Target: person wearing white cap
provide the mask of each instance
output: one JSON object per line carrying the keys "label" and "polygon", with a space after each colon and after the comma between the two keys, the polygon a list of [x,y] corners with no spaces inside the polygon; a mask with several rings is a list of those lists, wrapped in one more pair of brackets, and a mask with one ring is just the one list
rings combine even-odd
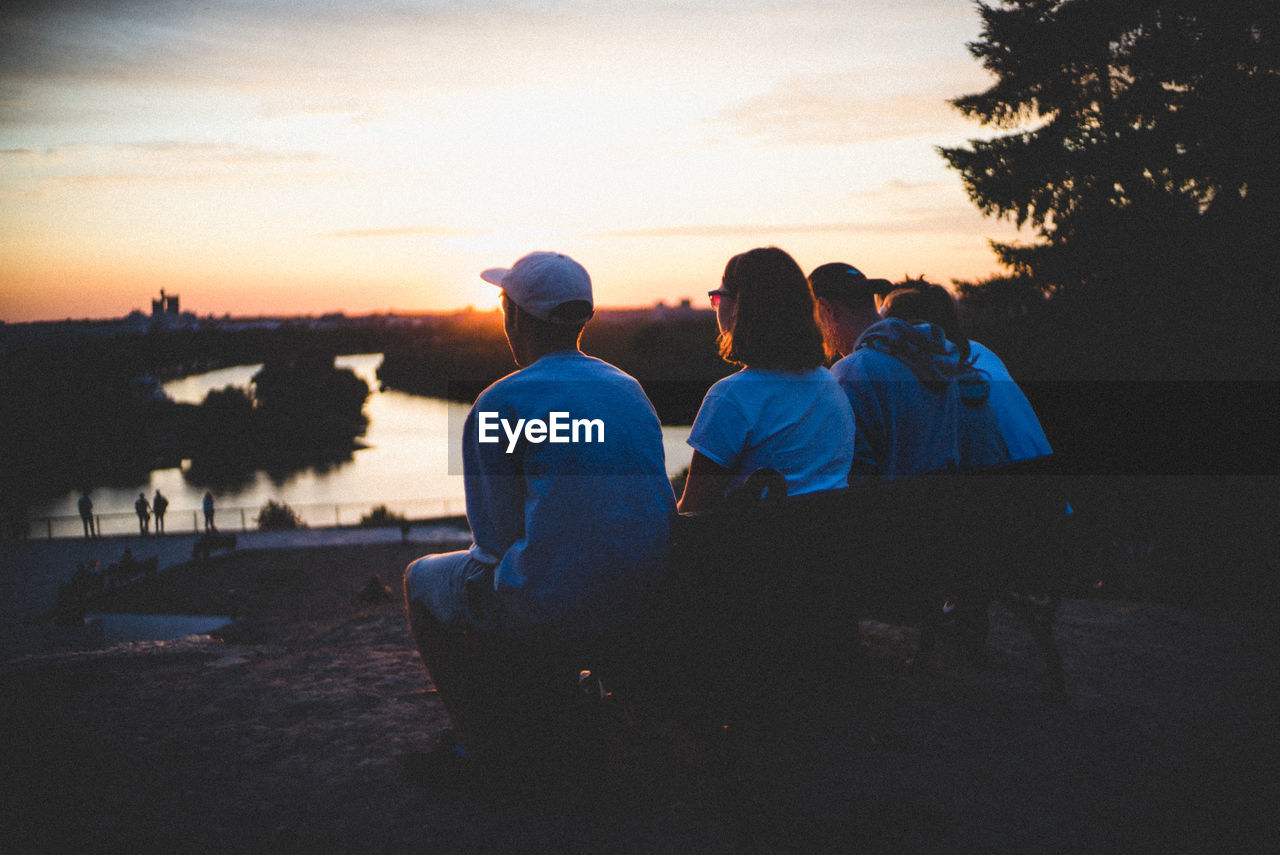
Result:
{"label": "person wearing white cap", "polygon": [[586,639],[625,623],[647,591],[665,572],[674,497],[666,469],[660,422],[638,382],[612,365],[583,354],[578,347],[582,329],[593,313],[592,281],[583,266],[562,254],[538,252],[521,257],[511,268],[485,269],[481,278],[501,288],[505,332],[518,369],[481,392],[465,421],[462,444],[467,513],[474,541],[467,551],[421,557],[406,568],[405,587],[410,626],[427,670],[452,721],[454,734],[432,751],[408,758],[414,776],[447,781],[461,769],[490,766],[536,736],[513,727],[501,711],[501,684],[511,674],[511,658],[550,639]]}

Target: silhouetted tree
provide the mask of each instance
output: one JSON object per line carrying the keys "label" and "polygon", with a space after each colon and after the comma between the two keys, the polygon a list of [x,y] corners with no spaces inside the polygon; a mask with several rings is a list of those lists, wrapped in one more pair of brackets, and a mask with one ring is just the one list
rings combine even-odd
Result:
{"label": "silhouetted tree", "polygon": [[1100,365],[1141,362],[1172,377],[1186,370],[1212,374],[1248,360],[1275,337],[1252,320],[1269,314],[1275,299],[1280,243],[1274,238],[1280,213],[1280,48],[1280,5],[1271,0],[995,0],[978,4],[984,30],[969,49],[996,78],[990,89],[953,100],[962,113],[1004,133],[940,151],[981,211],[1033,229],[1031,243],[993,243],[994,251],[1015,276],[999,278],[1001,294],[970,288],[965,296],[989,307],[1026,305],[1035,291],[1061,298],[1043,304],[1067,347],[1081,354],[1082,334],[1096,350]]}
{"label": "silhouetted tree", "polygon": [[384,386],[418,394],[445,398],[470,403],[486,386],[516,369],[503,330],[502,313],[466,311],[436,319],[430,326],[414,330],[387,344],[383,351],[384,357],[377,371],[378,379]]}
{"label": "silhouetted tree", "polygon": [[1020,273],[1031,273],[1046,290],[1135,275],[1150,279],[1172,272],[1184,280],[1188,264],[1199,274],[1273,284],[1277,251],[1274,236],[1280,186],[1280,149],[1274,142],[1280,132],[1280,5],[1271,0],[1000,0],[979,4],[984,31],[969,49],[997,79],[989,89],[951,102],[967,116],[1008,133],[939,152],[961,174],[970,197],[986,214],[1006,217],[1036,230],[1037,244],[994,244],[1000,260]]}
{"label": "silhouetted tree", "polygon": [[245,390],[234,386],[208,391],[200,407],[190,407],[185,456],[193,461],[188,473],[194,483],[233,482],[246,479],[262,453],[258,436],[252,398]]}
{"label": "silhouetted tree", "polygon": [[252,379],[254,408],[260,432],[267,446],[274,449],[301,448],[326,451],[349,450],[356,438],[364,433],[369,423],[362,410],[369,393],[368,385],[350,370],[334,368],[332,355],[296,357],[266,364]]}

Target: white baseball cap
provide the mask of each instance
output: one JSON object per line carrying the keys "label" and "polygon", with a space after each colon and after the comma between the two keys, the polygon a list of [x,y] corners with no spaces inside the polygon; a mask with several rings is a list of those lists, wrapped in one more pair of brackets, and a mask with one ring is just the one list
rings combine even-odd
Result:
{"label": "white baseball cap", "polygon": [[551,252],[533,252],[521,257],[511,268],[492,268],[484,270],[480,275],[482,279],[501,288],[521,309],[542,320],[551,321],[551,313],[562,304],[574,301],[584,301],[593,308],[592,284],[588,272],[577,262],[563,254]]}

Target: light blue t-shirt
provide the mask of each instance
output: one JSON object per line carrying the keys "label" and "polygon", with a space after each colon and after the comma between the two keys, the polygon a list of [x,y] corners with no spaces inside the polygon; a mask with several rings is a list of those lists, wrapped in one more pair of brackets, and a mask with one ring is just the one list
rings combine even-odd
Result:
{"label": "light blue t-shirt", "polygon": [[849,405],[834,377],[826,368],[819,367],[802,371],[746,368],[717,382],[708,391],[696,417],[688,441],[693,448],[733,474],[731,488],[740,486],[756,468],[771,467],[787,478],[788,496],[846,487],[854,450],[854,422]]}
{"label": "light blue t-shirt", "polygon": [[989,349],[977,342],[970,340],[970,350],[973,366],[986,372],[990,378],[990,402],[1011,460],[1015,461],[1039,457],[1051,454],[1052,450],[1038,418],[1022,390],[1016,383],[1001,360]]}
{"label": "light blue t-shirt", "polygon": [[515,627],[554,623],[583,630],[604,629],[616,623],[645,588],[665,573],[674,496],[667,474],[660,422],[638,382],[614,366],[571,349],[549,353],[529,366],[494,383],[479,395],[464,424],[463,459],[467,512],[474,539],[471,556],[495,566],[494,591],[504,611],[504,626]]}

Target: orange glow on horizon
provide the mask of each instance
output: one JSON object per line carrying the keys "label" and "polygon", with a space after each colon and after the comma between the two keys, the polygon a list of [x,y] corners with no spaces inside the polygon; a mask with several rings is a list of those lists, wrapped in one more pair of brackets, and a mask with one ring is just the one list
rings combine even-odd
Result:
{"label": "orange glow on horizon", "polygon": [[[482,266],[508,266],[519,256],[475,265],[475,271],[433,276],[426,270],[416,278],[399,271],[367,275],[355,281],[349,274],[316,272],[303,274],[256,268],[242,259],[208,260],[197,270],[137,264],[89,264],[87,259],[42,259],[26,268],[10,265],[0,295],[0,320],[11,323],[48,320],[121,318],[136,309],[145,313],[160,290],[181,297],[182,310],[201,316],[313,316],[336,312],[347,314],[443,312],[472,307],[485,312],[498,306],[498,290],[478,278]],[[876,254],[836,250],[819,255],[827,236],[792,241],[728,241],[715,250],[661,253],[667,269],[638,270],[630,253],[591,252],[576,255],[592,274],[598,307],[640,307],[662,302],[673,305],[686,298],[701,308],[705,292],[719,280],[725,261],[734,254],[768,242],[784,247],[807,270],[832,259],[849,261],[872,275],[893,280],[920,275],[948,285],[952,277],[935,274],[960,256],[930,259],[922,253],[912,256],[907,246],[901,257],[916,261],[899,264],[879,258],[886,248],[891,259],[896,242],[882,242]],[[974,272],[954,278],[973,279],[997,273],[994,263],[975,256],[966,267]]]}

